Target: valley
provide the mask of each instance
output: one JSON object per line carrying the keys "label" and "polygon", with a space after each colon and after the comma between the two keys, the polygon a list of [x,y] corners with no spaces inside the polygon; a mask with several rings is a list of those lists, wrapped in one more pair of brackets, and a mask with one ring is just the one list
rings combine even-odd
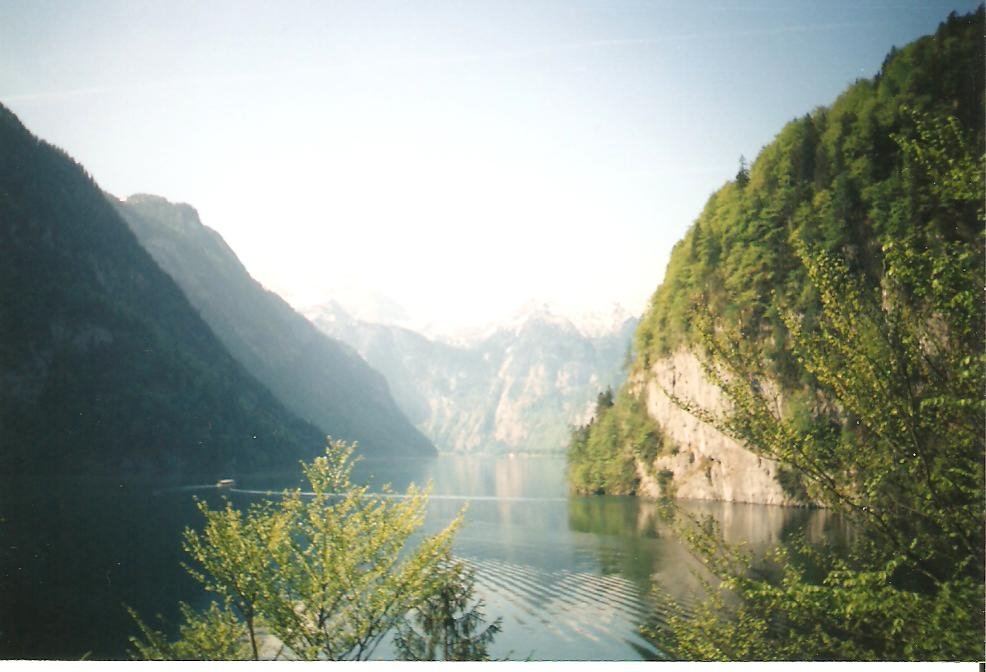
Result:
{"label": "valley", "polygon": [[0,659],[303,660],[963,661],[983,659],[986,442],[986,274],[986,8],[965,2],[945,16],[940,7],[732,6],[717,9],[618,2],[608,6],[429,6],[286,5],[274,15],[249,2],[230,12],[212,7],[0,6],[0,142]]}

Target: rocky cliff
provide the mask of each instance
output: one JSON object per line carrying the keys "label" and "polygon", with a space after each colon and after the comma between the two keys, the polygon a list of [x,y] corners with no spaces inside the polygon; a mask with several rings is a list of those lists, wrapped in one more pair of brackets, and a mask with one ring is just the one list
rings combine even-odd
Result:
{"label": "rocky cliff", "polygon": [[[639,494],[656,499],[663,494],[662,487],[672,489],[675,497],[688,499],[787,505],[797,503],[790,495],[786,494],[777,479],[778,465],[773,460],[761,458],[715,428],[682,408],[671,396],[687,401],[719,415],[727,411],[727,405],[720,388],[707,379],[697,357],[686,348],[680,348],[672,355],[654,362],[648,371],[637,373],[629,383],[633,393],[644,399],[648,415],[659,425],[670,448],[648,464],[638,461],[636,467],[640,479]],[[667,486],[662,486],[655,474],[671,473]]]}

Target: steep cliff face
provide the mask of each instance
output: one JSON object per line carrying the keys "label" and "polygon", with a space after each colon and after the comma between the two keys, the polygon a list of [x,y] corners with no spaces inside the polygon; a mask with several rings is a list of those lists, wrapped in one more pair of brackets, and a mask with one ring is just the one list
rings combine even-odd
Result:
{"label": "steep cliff face", "polygon": [[[638,460],[637,469],[640,482],[638,491],[641,495],[654,498],[661,496],[666,487],[678,498],[688,499],[787,505],[799,503],[784,491],[777,479],[778,465],[772,460],[759,457],[734,440],[682,408],[670,395],[689,402],[718,415],[727,410],[721,390],[707,378],[697,357],[686,348],[680,348],[673,355],[660,359],[651,366],[648,372],[635,375],[629,384],[634,394],[643,396],[648,414],[661,428],[668,448],[647,465]],[[666,486],[654,475],[662,472],[671,474]]]}

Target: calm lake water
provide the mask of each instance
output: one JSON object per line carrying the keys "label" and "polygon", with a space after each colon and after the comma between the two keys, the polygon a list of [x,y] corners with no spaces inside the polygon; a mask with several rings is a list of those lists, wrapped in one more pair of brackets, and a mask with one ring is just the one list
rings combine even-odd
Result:
{"label": "calm lake water", "polygon": [[[653,504],[632,498],[568,496],[564,457],[442,457],[425,460],[364,461],[358,465],[357,479],[404,489],[410,482],[434,484],[426,529],[437,530],[467,504],[466,523],[456,538],[455,553],[476,568],[478,596],[485,600],[487,617],[504,619],[492,653],[516,659],[640,660],[654,657],[657,651],[637,633],[638,625],[660,608],[650,590],[655,580],[686,603],[696,588],[691,558],[658,522]],[[0,499],[0,658],[126,658],[128,636],[136,630],[123,605],[131,605],[152,625],[156,613],[174,625],[179,599],[201,606],[209,599],[181,567],[180,533],[186,525],[199,526],[194,496],[219,504],[223,496],[203,480],[177,484],[61,479],[4,481]],[[727,539],[766,548],[796,527],[807,524],[822,536],[828,524],[825,512],[762,506],[711,504],[689,504],[690,509],[717,517]],[[297,474],[240,478],[236,489],[226,495],[243,507],[266,491],[299,485]],[[377,657],[390,658],[390,649],[382,647]]]}

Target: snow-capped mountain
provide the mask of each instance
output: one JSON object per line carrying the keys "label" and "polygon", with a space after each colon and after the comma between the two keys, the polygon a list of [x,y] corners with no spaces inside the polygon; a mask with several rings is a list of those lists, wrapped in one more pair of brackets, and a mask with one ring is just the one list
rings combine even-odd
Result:
{"label": "snow-capped mountain", "polygon": [[[363,321],[349,314],[339,302],[332,301],[302,311],[316,326],[329,335],[348,343],[388,379],[395,400],[412,422],[443,451],[472,452],[559,452],[567,445],[570,426],[586,421],[599,391],[621,384],[630,341],[637,319],[629,317],[604,329],[605,319],[584,320],[582,328],[542,303],[528,303],[509,320],[470,335],[459,334],[457,338],[430,338],[405,327]],[[615,308],[610,316],[615,321],[622,315]]]}

